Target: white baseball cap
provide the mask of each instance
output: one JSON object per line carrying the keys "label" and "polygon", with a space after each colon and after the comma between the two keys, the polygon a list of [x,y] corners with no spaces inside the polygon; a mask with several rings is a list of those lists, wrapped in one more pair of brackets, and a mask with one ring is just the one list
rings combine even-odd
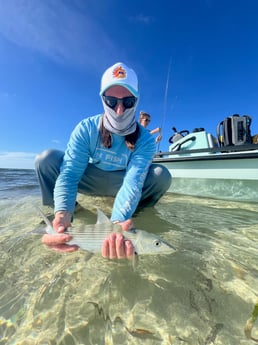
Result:
{"label": "white baseball cap", "polygon": [[111,87],[111,86],[120,85],[128,89],[134,96],[138,98],[139,95],[138,90],[138,79],[136,74],[133,69],[130,68],[123,63],[119,62],[108,68],[104,73],[102,77],[101,82],[100,96],[102,96],[107,89]]}

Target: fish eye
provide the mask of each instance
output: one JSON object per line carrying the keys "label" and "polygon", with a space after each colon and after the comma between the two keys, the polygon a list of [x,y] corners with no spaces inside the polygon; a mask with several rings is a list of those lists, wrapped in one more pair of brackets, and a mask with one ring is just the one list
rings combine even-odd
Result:
{"label": "fish eye", "polygon": [[161,241],[157,240],[156,239],[153,243],[155,247],[157,247],[161,246]]}

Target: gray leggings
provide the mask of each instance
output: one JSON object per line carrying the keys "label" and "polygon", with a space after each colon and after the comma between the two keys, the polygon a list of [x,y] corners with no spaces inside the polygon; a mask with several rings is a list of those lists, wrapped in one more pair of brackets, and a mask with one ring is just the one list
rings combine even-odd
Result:
{"label": "gray leggings", "polygon": [[[95,167],[92,163],[88,165],[78,185],[78,192],[84,194],[91,194],[101,196],[110,196],[115,197],[123,182],[123,179],[125,175],[125,170],[119,171],[104,171]],[[64,152],[57,150],[46,150],[37,156],[35,163],[36,174],[40,185],[42,196],[43,205],[54,206],[53,194],[55,183],[60,172],[60,167],[63,160]],[[139,207],[153,206],[163,196],[170,186],[172,178],[167,168],[159,164],[152,164],[149,169],[142,191],[142,196],[138,206]]]}

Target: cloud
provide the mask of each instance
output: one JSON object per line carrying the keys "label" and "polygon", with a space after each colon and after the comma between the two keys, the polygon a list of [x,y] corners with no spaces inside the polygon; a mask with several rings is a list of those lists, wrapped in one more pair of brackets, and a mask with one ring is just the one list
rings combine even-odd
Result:
{"label": "cloud", "polygon": [[30,169],[34,169],[34,164],[35,158],[37,154],[36,153],[28,152],[0,152],[0,168],[9,168]]}
{"label": "cloud", "polygon": [[1,2],[0,21],[0,34],[7,40],[19,46],[38,52],[59,63],[69,63],[91,68],[100,66],[95,56],[101,56],[103,52],[109,56],[113,56],[114,47],[112,42],[88,12],[79,12],[75,6],[67,5],[67,2],[61,0],[57,1],[53,0],[35,0],[31,1],[27,0],[9,0]]}
{"label": "cloud", "polygon": [[2,93],[0,90],[0,99],[8,99],[16,97],[16,94],[14,93],[10,93],[6,91],[2,91]]}
{"label": "cloud", "polygon": [[52,139],[52,141],[51,139],[52,143],[57,144],[61,144],[61,141],[57,139]]}
{"label": "cloud", "polygon": [[139,14],[133,17],[130,17],[130,20],[135,23],[138,23],[149,24],[154,22],[154,18],[152,16],[148,16],[141,14]]}

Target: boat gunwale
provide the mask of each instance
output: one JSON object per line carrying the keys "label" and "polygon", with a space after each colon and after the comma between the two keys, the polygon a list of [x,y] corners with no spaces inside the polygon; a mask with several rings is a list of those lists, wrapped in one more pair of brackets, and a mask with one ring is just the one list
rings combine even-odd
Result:
{"label": "boat gunwale", "polygon": [[[157,153],[154,157],[153,162],[156,163],[172,162],[183,161],[220,160],[231,159],[258,159],[258,144],[252,144],[250,145],[232,146],[211,148],[186,150],[175,151],[161,152]],[[193,155],[191,154],[201,153],[204,155]],[[207,155],[204,154],[207,153]]]}

